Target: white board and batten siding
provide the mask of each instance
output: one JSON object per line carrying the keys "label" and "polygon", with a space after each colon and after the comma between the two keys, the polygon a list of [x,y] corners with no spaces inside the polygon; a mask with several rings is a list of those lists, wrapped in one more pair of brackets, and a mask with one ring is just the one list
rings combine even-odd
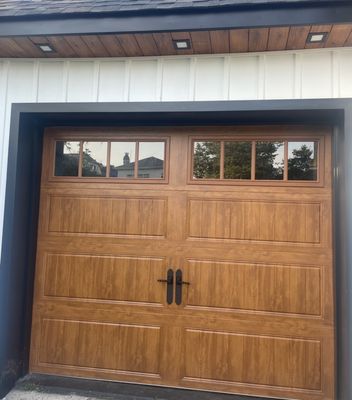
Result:
{"label": "white board and batten siding", "polygon": [[11,106],[12,103],[33,102],[116,102],[143,101],[186,101],[231,100],[298,99],[307,98],[341,98],[352,97],[352,47],[342,49],[325,49],[288,52],[259,53],[222,55],[152,57],[121,59],[50,59],[44,60],[22,59],[0,59],[0,164],[1,168],[0,185],[0,233],[2,227]]}

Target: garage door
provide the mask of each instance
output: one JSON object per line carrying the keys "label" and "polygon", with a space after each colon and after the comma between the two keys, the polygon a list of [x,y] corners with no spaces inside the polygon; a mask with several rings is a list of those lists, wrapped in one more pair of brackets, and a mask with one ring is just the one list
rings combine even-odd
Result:
{"label": "garage door", "polygon": [[102,379],[290,399],[320,400],[334,399],[334,312],[332,239],[331,138],[329,129],[297,127],[230,127],[152,128],[139,129],[51,129],[46,132],[44,144],[31,352],[31,372]]}

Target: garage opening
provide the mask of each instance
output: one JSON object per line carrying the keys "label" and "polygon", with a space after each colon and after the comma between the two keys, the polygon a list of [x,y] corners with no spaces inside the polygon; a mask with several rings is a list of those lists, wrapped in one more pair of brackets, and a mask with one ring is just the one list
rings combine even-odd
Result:
{"label": "garage opening", "polygon": [[323,127],[274,127],[52,128],[45,130],[44,143],[31,350],[30,372],[36,372],[271,397],[303,399],[334,399],[334,297],[333,286],[331,129]]}

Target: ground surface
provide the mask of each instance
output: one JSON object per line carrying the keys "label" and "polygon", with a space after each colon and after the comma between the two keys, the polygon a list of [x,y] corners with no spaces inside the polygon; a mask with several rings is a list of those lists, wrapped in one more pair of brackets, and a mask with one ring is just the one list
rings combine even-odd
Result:
{"label": "ground surface", "polygon": [[9,400],[52,400],[56,399],[69,400],[84,400],[93,399],[92,397],[88,397],[84,396],[85,397],[74,395],[62,395],[43,393],[38,392],[34,391],[26,391],[14,390],[4,399]]}
{"label": "ground surface", "polygon": [[19,381],[16,386],[3,400],[266,400],[262,398],[249,397],[194,391],[148,386],[89,380],[41,375],[29,375]]}

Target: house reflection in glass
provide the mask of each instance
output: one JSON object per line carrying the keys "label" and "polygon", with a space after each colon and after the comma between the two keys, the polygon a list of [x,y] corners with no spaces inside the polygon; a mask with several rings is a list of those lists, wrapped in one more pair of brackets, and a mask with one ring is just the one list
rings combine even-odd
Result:
{"label": "house reflection in glass", "polygon": [[[159,179],[164,177],[164,149],[165,145],[164,142],[139,142],[138,178],[155,179]],[[132,179],[135,175],[135,142],[111,142],[111,149],[110,176],[125,179]]]}
{"label": "house reflection in glass", "polygon": [[[164,165],[164,161],[160,159],[152,156],[139,160],[138,165],[138,177],[141,178],[158,179],[163,178]],[[130,159],[129,153],[125,153],[123,160],[123,164],[116,167],[112,165],[110,167],[110,177],[127,178],[134,178],[135,162],[131,162]]]}
{"label": "house reflection in glass", "polygon": [[[165,142],[132,142],[125,141],[121,142],[110,142],[110,172],[109,177],[125,179],[132,179],[136,178],[138,172],[138,178],[147,179],[160,179],[164,177]],[[80,152],[81,142],[56,141],[55,168],[55,176],[78,176],[81,164],[81,177],[107,177],[108,142],[83,142],[83,151]],[[136,165],[136,156],[137,147],[139,156],[138,165]]]}

